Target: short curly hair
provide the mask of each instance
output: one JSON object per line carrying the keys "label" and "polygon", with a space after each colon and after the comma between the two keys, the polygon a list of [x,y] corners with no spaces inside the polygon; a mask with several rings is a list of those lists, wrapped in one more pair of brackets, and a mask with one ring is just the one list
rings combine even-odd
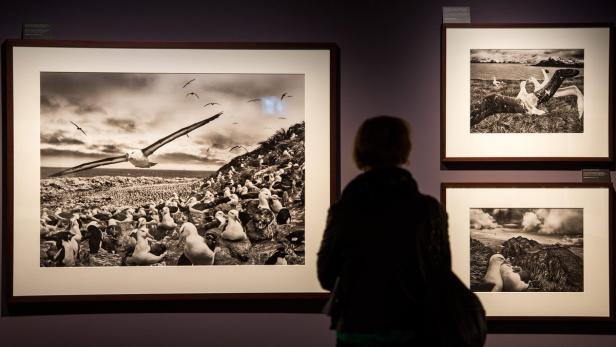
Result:
{"label": "short curly hair", "polygon": [[407,163],[411,149],[410,128],[408,124],[405,120],[395,117],[384,115],[380,115],[375,117],[368,119],[361,125],[355,137],[353,156],[355,162],[358,167],[363,170],[382,167],[397,166]]}

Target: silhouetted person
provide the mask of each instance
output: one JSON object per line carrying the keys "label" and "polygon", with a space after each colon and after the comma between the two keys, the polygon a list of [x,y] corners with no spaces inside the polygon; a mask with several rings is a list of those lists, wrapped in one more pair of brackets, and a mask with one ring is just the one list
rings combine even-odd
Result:
{"label": "silhouetted person", "polygon": [[442,207],[434,198],[421,194],[411,173],[399,166],[407,163],[411,148],[409,130],[405,121],[390,116],[379,116],[363,122],[356,136],[353,155],[357,166],[364,171],[347,185],[338,201],[330,207],[326,228],[318,256],[318,276],[322,287],[333,292],[330,304],[331,328],[337,330],[337,346],[431,346],[430,341],[419,341],[424,318],[420,307],[426,291],[423,274],[440,271],[450,271],[451,261],[447,229],[447,217]]}

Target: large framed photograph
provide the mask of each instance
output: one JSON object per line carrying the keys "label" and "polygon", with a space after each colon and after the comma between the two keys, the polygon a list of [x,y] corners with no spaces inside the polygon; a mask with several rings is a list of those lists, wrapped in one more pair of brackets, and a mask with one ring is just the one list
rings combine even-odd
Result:
{"label": "large framed photograph", "polygon": [[612,87],[613,33],[611,25],[571,25],[551,24],[529,25],[523,24],[503,25],[450,24],[442,27],[441,70],[441,160],[445,163],[456,163],[517,162],[594,163],[607,165],[613,160],[612,117]]}
{"label": "large framed photograph", "polygon": [[[332,44],[117,43],[13,40],[4,43],[4,155],[3,162],[4,196],[3,242],[5,291],[10,314],[41,303],[91,301],[108,310],[122,300],[121,310],[151,310],[152,304],[135,304],[153,301],[160,311],[180,301],[195,309],[195,302],[206,300],[205,310],[215,309],[214,299],[239,300],[242,304],[218,309],[252,311],[250,304],[264,299],[277,301],[281,310],[294,310],[288,300],[318,301],[325,297],[316,277],[316,257],[329,205],[338,193],[338,104],[337,47]],[[95,306],[73,305],[76,311],[91,310]]]}
{"label": "large framed photograph", "polygon": [[539,184],[503,183],[443,183],[441,200],[445,205],[449,218],[449,234],[451,245],[453,270],[480,298],[493,327],[502,331],[521,331],[519,324],[526,324],[529,331],[568,329],[581,332],[585,329],[614,329],[613,242],[612,222],[613,218],[613,189],[610,184],[554,183]]}

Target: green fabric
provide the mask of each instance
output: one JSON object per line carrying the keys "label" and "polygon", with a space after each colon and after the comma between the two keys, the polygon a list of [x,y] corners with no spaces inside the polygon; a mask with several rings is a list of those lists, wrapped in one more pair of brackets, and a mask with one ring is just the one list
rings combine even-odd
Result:
{"label": "green fabric", "polygon": [[365,333],[349,332],[337,331],[337,339],[348,344],[369,346],[373,345],[402,343],[411,341],[415,337],[415,333],[412,331],[386,331]]}

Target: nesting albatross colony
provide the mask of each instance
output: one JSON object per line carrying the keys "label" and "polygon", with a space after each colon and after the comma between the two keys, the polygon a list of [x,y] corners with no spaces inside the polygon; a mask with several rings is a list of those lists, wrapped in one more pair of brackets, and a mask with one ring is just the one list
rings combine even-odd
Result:
{"label": "nesting albatross colony", "polygon": [[[206,178],[176,177],[133,177],[111,176],[74,177],[50,177],[41,179],[41,266],[199,265],[266,264],[304,264],[304,124],[297,124],[285,130],[280,130],[253,151],[238,156]],[[191,254],[194,247],[202,250]],[[148,253],[139,256],[136,252]]]}

